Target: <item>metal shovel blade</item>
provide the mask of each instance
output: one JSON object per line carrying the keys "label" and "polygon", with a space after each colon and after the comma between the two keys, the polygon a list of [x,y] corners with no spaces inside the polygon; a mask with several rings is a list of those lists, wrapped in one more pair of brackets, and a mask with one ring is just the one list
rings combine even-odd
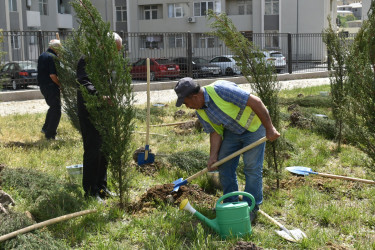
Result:
{"label": "metal shovel blade", "polygon": [[172,183],[175,184],[173,191],[173,192],[177,192],[178,191],[180,186],[185,185],[187,184],[187,180],[185,180],[182,178],[181,178],[177,180]]}
{"label": "metal shovel blade", "polygon": [[[155,154],[149,152],[148,150],[147,154],[148,152],[147,156],[147,160],[146,158],[146,150],[145,151],[145,152],[139,152],[138,155],[138,159],[137,157],[139,167],[140,166],[146,164],[153,163],[155,158]],[[146,145],[146,148],[147,148],[148,145]]]}
{"label": "metal shovel blade", "polygon": [[307,238],[306,234],[299,229],[294,229],[292,230],[288,230],[288,232],[281,230],[280,231],[276,230],[275,231],[278,235],[287,240],[293,242],[297,242],[303,239],[303,238]]}
{"label": "metal shovel blade", "polygon": [[295,174],[300,175],[308,176],[310,174],[316,174],[316,172],[312,171],[312,169],[310,168],[298,166],[295,166],[291,167],[286,167],[286,170],[290,172]]}

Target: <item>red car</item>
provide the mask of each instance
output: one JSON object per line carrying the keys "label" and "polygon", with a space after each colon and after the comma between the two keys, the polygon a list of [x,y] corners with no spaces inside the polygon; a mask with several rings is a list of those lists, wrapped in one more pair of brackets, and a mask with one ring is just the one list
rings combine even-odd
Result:
{"label": "red car", "polygon": [[[180,67],[168,59],[166,58],[150,58],[150,80],[156,80],[160,78],[167,78],[174,79],[179,77],[180,75]],[[132,65],[132,68],[130,72],[132,76],[132,78],[136,79],[140,78],[145,79],[147,78],[147,72],[146,59],[140,59]]]}

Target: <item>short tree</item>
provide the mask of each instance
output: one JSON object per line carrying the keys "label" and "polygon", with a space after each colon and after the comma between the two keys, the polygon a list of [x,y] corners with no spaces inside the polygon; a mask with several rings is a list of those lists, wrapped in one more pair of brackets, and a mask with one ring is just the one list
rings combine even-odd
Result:
{"label": "short tree", "polygon": [[[90,95],[84,87],[81,87],[83,97],[86,102],[86,106],[90,114],[90,118],[94,125],[101,135],[103,140],[102,149],[108,157],[109,169],[112,175],[111,181],[116,187],[120,195],[120,203],[121,207],[125,207],[129,201],[129,188],[131,180],[131,171],[129,161],[131,154],[131,139],[134,115],[133,96],[131,86],[131,77],[127,66],[128,64],[122,53],[117,52],[116,45],[109,24],[104,22],[99,13],[89,0],[75,0],[70,3],[75,9],[80,27],[73,37],[73,41],[66,43],[67,47],[61,50],[62,52],[63,63],[67,63],[65,70],[68,71],[68,76],[64,77],[61,76],[62,84],[68,88],[72,88],[72,83],[77,84],[77,82],[72,80],[75,73],[78,52],[82,55],[86,55],[86,71],[91,81],[97,90],[98,95]],[[73,91],[64,91],[63,96],[66,101],[71,103],[70,108],[74,109],[74,102]]]}
{"label": "short tree", "polygon": [[[4,38],[3,31],[4,30],[0,29],[0,59],[7,53],[3,51]],[[0,64],[0,69],[1,69],[3,65]],[[4,60],[0,60],[1,63]],[[0,87],[1,89],[1,85]]]}
{"label": "short tree", "polygon": [[[280,90],[280,87],[276,77],[274,65],[270,64],[265,60],[262,60],[263,54],[259,48],[251,42],[238,31],[232,22],[224,13],[216,14],[210,10],[208,18],[213,20],[210,26],[214,29],[213,34],[219,37],[232,52],[235,56],[237,65],[241,68],[241,72],[250,84],[252,89],[262,100],[268,109],[273,123],[276,129],[280,131],[280,112],[278,102],[278,94]],[[285,144],[282,137],[277,140],[267,144],[266,151],[266,160],[268,168],[274,170],[273,174],[276,176],[277,186],[279,188],[280,172],[283,161],[283,153]]]}
{"label": "short tree", "polygon": [[345,63],[348,55],[347,51],[348,47],[345,37],[340,33],[338,34],[333,30],[330,16],[328,19],[329,27],[323,31],[323,40],[327,47],[328,53],[328,59],[329,65],[332,70],[330,80],[331,91],[332,101],[332,113],[335,119],[336,125],[336,138],[338,145],[337,150],[340,151],[341,147],[342,137],[343,133],[344,117],[347,111],[345,105],[347,101],[346,85],[345,81],[347,80],[345,67]]}
{"label": "short tree", "polygon": [[369,155],[372,160],[375,160],[375,77],[374,73],[375,67],[375,2],[372,2],[368,15],[368,20],[365,21],[356,37],[347,60],[346,64],[348,79],[346,87],[348,90],[348,98],[346,108],[346,115],[345,120],[348,124],[350,128],[352,138],[357,142],[357,146]]}

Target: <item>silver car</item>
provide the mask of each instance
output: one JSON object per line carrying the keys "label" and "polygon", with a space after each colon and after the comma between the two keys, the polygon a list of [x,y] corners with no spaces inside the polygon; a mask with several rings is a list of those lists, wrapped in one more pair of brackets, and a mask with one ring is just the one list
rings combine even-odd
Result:
{"label": "silver car", "polygon": [[273,62],[273,66],[274,65],[277,72],[278,73],[280,73],[286,66],[286,59],[284,55],[281,52],[277,51],[263,51],[264,56],[265,54],[265,60],[266,58],[267,62]]}
{"label": "silver car", "polygon": [[241,74],[241,72],[240,68],[236,65],[236,61],[234,60],[233,55],[225,55],[221,56],[217,56],[210,60],[210,63],[220,66],[222,74],[228,75]]}

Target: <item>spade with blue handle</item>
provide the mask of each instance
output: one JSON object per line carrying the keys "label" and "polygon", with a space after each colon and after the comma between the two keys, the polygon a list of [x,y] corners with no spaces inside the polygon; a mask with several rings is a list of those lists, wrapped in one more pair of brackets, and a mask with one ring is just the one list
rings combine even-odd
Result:
{"label": "spade with blue handle", "polygon": [[344,176],[335,175],[322,173],[317,172],[313,171],[312,170],[311,168],[299,166],[291,166],[293,167],[288,167],[285,169],[292,173],[299,175],[309,176],[307,175],[312,174],[318,175],[324,177],[337,179],[341,179],[353,181],[366,183],[369,184],[375,184],[375,181],[363,179],[356,178]]}
{"label": "spade with blue handle", "polygon": [[155,155],[149,152],[150,151],[148,143],[149,143],[149,137],[150,117],[150,59],[148,58],[146,59],[147,71],[147,117],[146,140],[145,151],[138,154],[138,165],[140,166],[144,164],[148,164],[154,162]]}
{"label": "spade with blue handle", "polygon": [[[212,165],[212,167],[216,167],[233,158],[257,146],[267,141],[267,137],[263,137],[257,141],[241,149],[222,159],[216,162]],[[202,175],[207,172],[208,172],[208,168],[204,168],[204,169],[186,179],[181,178],[173,182],[174,186],[173,192],[174,190],[174,192],[178,191],[179,187],[183,185],[185,185],[192,180]]]}

